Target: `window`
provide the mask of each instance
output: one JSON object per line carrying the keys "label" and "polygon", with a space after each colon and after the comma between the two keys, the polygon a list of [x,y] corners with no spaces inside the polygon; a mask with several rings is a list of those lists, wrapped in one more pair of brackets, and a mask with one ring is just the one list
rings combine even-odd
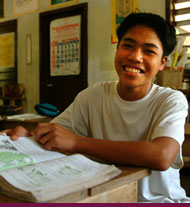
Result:
{"label": "window", "polygon": [[166,16],[167,20],[171,22],[176,28],[176,32],[177,36],[183,36],[184,38],[184,42],[183,46],[187,48],[188,58],[189,56],[188,62],[190,62],[190,0],[166,0]]}

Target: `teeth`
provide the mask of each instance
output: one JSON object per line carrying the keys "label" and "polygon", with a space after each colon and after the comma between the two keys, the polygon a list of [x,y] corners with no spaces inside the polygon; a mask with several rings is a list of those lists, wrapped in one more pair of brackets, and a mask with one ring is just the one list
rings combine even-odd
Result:
{"label": "teeth", "polygon": [[127,72],[140,73],[141,71],[137,69],[133,68],[129,68],[125,67],[124,70]]}

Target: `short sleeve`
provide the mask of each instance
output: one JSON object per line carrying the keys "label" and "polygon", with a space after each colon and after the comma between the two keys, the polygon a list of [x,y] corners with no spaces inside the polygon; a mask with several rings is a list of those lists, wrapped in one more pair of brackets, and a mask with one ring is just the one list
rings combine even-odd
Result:
{"label": "short sleeve", "polygon": [[152,134],[152,139],[162,136],[167,136],[173,138],[177,141],[178,141],[181,146],[184,140],[184,126],[188,112],[188,103],[186,97],[180,92],[176,91],[176,92],[170,95],[165,99],[160,107],[161,107],[160,111],[161,111],[160,115],[154,127],[154,130]]}
{"label": "short sleeve", "polygon": [[175,159],[174,163],[172,165],[173,168],[181,168],[183,165],[182,153],[182,149],[181,147],[184,140],[184,127],[186,119],[188,112],[188,103],[186,98],[182,93],[177,91],[176,93],[169,95],[165,101],[164,101],[160,107],[162,107],[161,110],[160,116],[155,125],[154,130],[152,136],[152,140],[158,137],[163,137],[161,136],[170,137],[174,139],[178,142],[180,146],[180,150],[178,154]]}
{"label": "short sleeve", "polygon": [[88,118],[88,91],[89,90],[85,89],[77,95],[75,99],[70,105],[67,109],[58,116],[51,121],[53,123],[57,123],[64,127],[70,131],[83,136],[87,136],[89,135]]}

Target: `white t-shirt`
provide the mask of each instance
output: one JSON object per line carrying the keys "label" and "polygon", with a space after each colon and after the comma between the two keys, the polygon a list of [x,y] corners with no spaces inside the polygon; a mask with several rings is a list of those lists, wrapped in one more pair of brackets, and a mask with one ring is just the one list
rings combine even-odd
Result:
{"label": "white t-shirt", "polygon": [[[120,98],[117,91],[117,81],[106,82],[98,83],[86,89],[79,93],[72,104],[62,113],[52,121],[58,123],[71,131],[80,135],[102,139],[122,141],[152,140],[158,137],[165,136],[175,139],[181,146],[184,140],[184,126],[188,108],[188,104],[184,95],[179,91],[166,88],[153,84],[149,93],[141,99],[136,101],[126,101]],[[170,168],[165,171],[152,171],[151,176],[145,178],[139,181],[139,188],[138,196],[139,202],[190,202],[190,199],[186,197],[185,192],[180,186],[179,171],[183,164],[181,148],[175,160]]]}

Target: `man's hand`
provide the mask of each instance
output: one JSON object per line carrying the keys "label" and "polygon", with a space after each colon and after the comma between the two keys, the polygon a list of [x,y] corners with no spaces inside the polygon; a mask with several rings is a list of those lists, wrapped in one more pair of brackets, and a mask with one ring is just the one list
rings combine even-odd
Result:
{"label": "man's hand", "polygon": [[12,129],[7,129],[0,132],[2,133],[6,133],[7,136],[10,136],[11,139],[15,141],[19,139],[19,137],[25,137],[32,136],[32,133],[28,131],[28,130],[21,126],[17,126],[16,128]]}
{"label": "man's hand", "polygon": [[45,149],[50,150],[58,149],[67,152],[75,152],[76,150],[76,145],[78,140],[81,137],[69,131],[58,124],[54,123],[39,123],[35,130],[34,129],[33,133],[37,141],[43,145]]}

